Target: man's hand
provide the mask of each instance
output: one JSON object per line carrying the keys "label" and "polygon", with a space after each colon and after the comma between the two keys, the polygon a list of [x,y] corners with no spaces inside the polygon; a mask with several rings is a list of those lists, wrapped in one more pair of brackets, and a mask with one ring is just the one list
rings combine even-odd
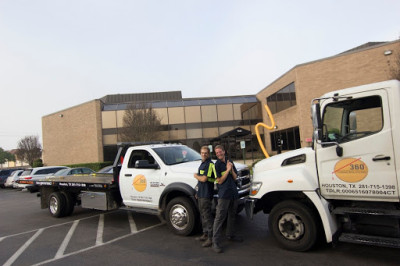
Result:
{"label": "man's hand", "polygon": [[228,161],[227,164],[227,171],[231,172],[229,171],[231,171],[233,166],[232,162]]}

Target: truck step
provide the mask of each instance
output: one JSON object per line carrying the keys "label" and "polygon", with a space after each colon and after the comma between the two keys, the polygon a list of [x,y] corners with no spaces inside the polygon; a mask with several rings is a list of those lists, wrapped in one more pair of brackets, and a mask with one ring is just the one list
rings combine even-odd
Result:
{"label": "truck step", "polygon": [[359,214],[378,216],[385,216],[400,217],[400,210],[379,209],[361,208],[341,207],[340,207],[338,207],[333,210],[333,214],[356,214],[361,215]]}
{"label": "truck step", "polygon": [[400,248],[400,239],[396,238],[382,237],[377,236],[363,235],[348,233],[342,233],[339,237],[339,241],[343,242],[361,244],[371,245],[385,247],[396,248]]}

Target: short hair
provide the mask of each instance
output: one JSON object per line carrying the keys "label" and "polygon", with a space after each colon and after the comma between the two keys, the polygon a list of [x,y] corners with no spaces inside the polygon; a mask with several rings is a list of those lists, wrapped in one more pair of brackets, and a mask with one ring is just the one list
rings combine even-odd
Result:
{"label": "short hair", "polygon": [[200,150],[200,151],[203,150],[207,150],[208,153],[210,153],[210,151],[209,147],[205,145],[206,146],[202,146]]}
{"label": "short hair", "polygon": [[214,149],[214,150],[218,149],[222,149],[220,150],[225,151],[224,147],[221,145],[217,145]]}

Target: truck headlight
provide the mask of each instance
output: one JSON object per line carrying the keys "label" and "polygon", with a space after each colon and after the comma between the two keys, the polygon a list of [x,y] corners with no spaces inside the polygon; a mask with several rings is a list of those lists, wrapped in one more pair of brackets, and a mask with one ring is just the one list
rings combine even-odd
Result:
{"label": "truck headlight", "polygon": [[262,183],[260,182],[254,182],[251,184],[250,195],[252,196],[256,195],[260,189],[262,185]]}

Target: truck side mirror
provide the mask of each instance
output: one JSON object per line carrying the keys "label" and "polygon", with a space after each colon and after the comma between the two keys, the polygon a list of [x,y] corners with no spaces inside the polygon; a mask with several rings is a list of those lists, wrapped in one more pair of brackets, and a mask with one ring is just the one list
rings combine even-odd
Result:
{"label": "truck side mirror", "polygon": [[320,110],[320,106],[319,102],[315,102],[317,103],[312,104],[311,110],[312,116],[312,120],[314,131],[314,139],[319,140],[323,139],[322,138],[322,122]]}
{"label": "truck side mirror", "polygon": [[355,111],[352,111],[349,115],[349,133],[356,133],[357,131],[357,116]]}

